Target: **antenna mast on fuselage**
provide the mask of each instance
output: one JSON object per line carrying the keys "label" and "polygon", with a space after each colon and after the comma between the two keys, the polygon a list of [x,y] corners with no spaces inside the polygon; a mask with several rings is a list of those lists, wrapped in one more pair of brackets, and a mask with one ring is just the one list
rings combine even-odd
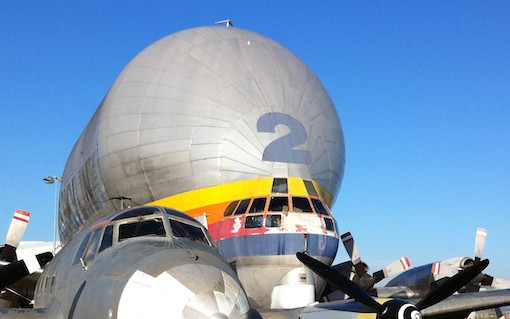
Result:
{"label": "antenna mast on fuselage", "polygon": [[231,20],[229,19],[224,19],[226,20],[221,20],[214,23],[217,24],[222,24],[224,23],[226,27],[232,27],[234,26]]}

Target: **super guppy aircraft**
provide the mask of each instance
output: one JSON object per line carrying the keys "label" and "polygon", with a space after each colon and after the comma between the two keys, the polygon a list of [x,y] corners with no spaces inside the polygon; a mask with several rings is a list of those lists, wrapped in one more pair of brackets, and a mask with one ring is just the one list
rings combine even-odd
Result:
{"label": "super guppy aircraft", "polygon": [[95,221],[131,203],[165,206],[181,210],[193,217],[204,219],[223,256],[234,266],[253,306],[263,308],[295,308],[313,302],[323,289],[324,281],[305,268],[296,258],[295,252],[304,251],[330,265],[335,257],[339,240],[335,221],[329,210],[339,191],[344,169],[344,142],[340,121],[332,101],[318,78],[303,62],[276,42],[255,33],[239,29],[214,26],[187,30],[165,37],[146,48],[127,65],[109,91],[81,135],[68,159],[63,176],[59,214],[60,236],[64,243]]}

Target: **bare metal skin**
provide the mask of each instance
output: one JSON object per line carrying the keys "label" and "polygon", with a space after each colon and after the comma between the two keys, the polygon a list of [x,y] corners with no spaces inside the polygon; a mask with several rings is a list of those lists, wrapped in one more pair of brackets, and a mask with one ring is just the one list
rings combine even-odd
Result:
{"label": "bare metal skin", "polygon": [[[14,310],[0,310],[0,316],[8,318],[136,318],[149,316],[189,318],[247,318],[249,310],[248,301],[235,273],[219,254],[203,226],[193,219],[182,213],[173,210],[153,207],[143,207],[142,210],[150,210],[151,215],[135,215],[117,220],[107,220],[93,226],[75,238],[59,252],[43,273],[36,288],[34,309]],[[100,244],[94,247],[94,234],[98,232],[98,242],[103,246],[102,238],[106,237],[104,229],[112,225],[112,244],[98,253]],[[175,233],[182,224],[200,232],[200,237],[176,237]],[[157,220],[163,228],[150,235],[151,230],[136,230],[137,224],[149,223]],[[126,234],[122,229],[123,225],[135,225],[128,229],[132,233]],[[88,248],[83,250],[82,243],[88,243]],[[89,253],[92,249],[96,251],[94,256]],[[173,228],[168,220],[175,222]],[[123,213],[131,213],[129,209]]]}

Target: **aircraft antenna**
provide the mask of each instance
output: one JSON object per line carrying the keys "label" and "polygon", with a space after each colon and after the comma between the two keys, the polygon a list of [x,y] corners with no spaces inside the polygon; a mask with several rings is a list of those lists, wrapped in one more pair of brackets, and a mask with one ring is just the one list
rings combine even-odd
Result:
{"label": "aircraft antenna", "polygon": [[127,200],[132,201],[132,199],[124,196],[120,196],[116,197],[112,197],[108,199],[111,200],[120,200],[121,208],[122,211],[124,208],[124,200]]}
{"label": "aircraft antenna", "polygon": [[229,19],[224,19],[226,20],[221,20],[214,23],[217,24],[225,24],[226,27],[232,27],[234,26],[231,20]]}

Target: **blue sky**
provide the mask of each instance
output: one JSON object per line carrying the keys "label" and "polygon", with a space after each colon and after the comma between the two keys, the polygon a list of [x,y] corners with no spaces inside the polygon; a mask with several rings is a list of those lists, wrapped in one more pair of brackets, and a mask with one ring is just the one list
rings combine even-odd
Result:
{"label": "blue sky", "polygon": [[[52,240],[55,186],[42,183],[42,177],[61,174],[71,148],[120,71],[142,49],[164,36],[184,29],[212,24],[226,18],[232,19],[235,26],[257,32],[275,40],[291,50],[313,69],[328,90],[337,107],[344,130],[346,146],[346,167],[342,188],[333,210],[341,232],[351,231],[357,240],[362,256],[374,270],[406,254],[414,266],[454,256],[473,256],[475,229],[481,226],[489,230],[485,256],[491,259],[489,273],[510,278],[510,246],[507,241],[510,228],[510,21],[510,3],[506,1],[372,1],[323,1],[319,3],[300,1],[151,1],[143,5],[133,1],[8,1],[0,2],[0,106],[0,234],[5,234],[14,211],[18,208],[29,210],[32,216],[25,240]],[[348,257],[341,249],[337,259],[343,260]]]}

